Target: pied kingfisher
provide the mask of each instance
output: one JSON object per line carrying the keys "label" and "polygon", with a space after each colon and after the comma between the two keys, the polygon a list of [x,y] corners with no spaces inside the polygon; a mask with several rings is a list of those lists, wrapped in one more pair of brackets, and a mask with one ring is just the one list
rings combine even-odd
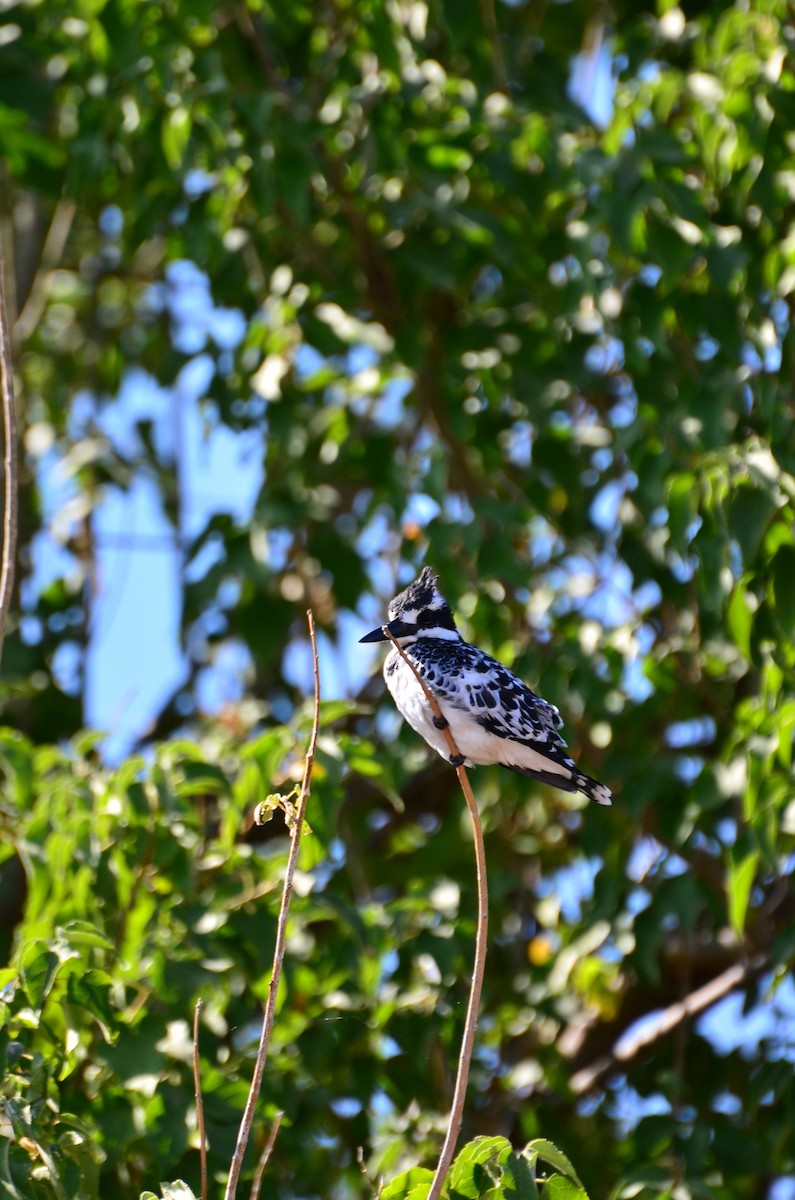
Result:
{"label": "pied kingfisher", "polygon": [[[388,640],[384,627],[393,635],[436,699],[444,717],[436,716],[413,672],[394,647],[385,660],[384,671],[385,681],[402,716],[442,757],[456,765],[500,765],[568,792],[580,791],[600,804],[611,804],[611,791],[604,785],[583,773],[572,760],[559,731],[563,723],[557,708],[535,694],[505,666],[462,639],[449,605],[438,589],[436,576],[426,565],[418,579],[393,599],[388,609],[388,624],[372,631],[359,640],[365,643]],[[461,757],[452,756],[444,731],[448,727]]]}

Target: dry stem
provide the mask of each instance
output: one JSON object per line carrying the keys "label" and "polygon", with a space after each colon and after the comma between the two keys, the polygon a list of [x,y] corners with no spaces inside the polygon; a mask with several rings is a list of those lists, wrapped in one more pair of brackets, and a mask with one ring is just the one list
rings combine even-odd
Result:
{"label": "dry stem", "polygon": [[0,570],[0,655],[2,650],[13,593],[17,535],[17,436],[12,357],[5,297],[5,260],[0,252],[0,402],[2,406],[4,435],[4,497],[2,563]]}
{"label": "dry stem", "polygon": [[194,1012],[193,1033],[193,1071],[197,1126],[199,1138],[201,1181],[201,1200],[207,1200],[208,1193],[207,1188],[207,1146],[202,1093],[201,1088],[199,1057],[199,1020],[202,1003],[200,998],[196,1003]]}
{"label": "dry stem", "polygon": [[309,608],[307,616],[313,659],[314,687],[314,707],[312,728],[306,756],[300,793],[296,809],[296,818],[291,830],[291,841],[278,920],[271,979],[263,1019],[261,1035],[251,1084],[230,1168],[224,1200],[234,1200],[245,1152],[250,1136],[255,1110],[261,1087],[275,1016],[276,1000],[285,952],[286,929],[303,824],[310,794],[311,777],[319,727],[320,688],[318,658],[313,613]]}
{"label": "dry stem", "polygon": [[57,204],[41,252],[38,269],[21,312],[17,316],[14,328],[17,344],[21,345],[35,330],[44,314],[47,298],[47,284],[49,275],[60,264],[72,226],[77,207],[76,202],[62,198]]}
{"label": "dry stem", "polygon": [[268,1160],[273,1149],[284,1114],[280,1110],[275,1117],[265,1145],[260,1157],[250,1193],[250,1200],[259,1200],[261,1186]]}
{"label": "dry stem", "polygon": [[[453,1158],[462,1123],[468,1081],[476,1033],[480,999],[485,972],[488,924],[488,894],[486,861],[482,825],[464,765],[457,765],[455,769],[471,817],[474,837],[477,873],[478,919],[472,980],[452,1104],[445,1139],[427,1200],[438,1200]],[[412,662],[389,631],[388,626],[383,626],[383,631],[415,676],[440,724],[453,758],[460,760],[461,756],[441,707]]]}

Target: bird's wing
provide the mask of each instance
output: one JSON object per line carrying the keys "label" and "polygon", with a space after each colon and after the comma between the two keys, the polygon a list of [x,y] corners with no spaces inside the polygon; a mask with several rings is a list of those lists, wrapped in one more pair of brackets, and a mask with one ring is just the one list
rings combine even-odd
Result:
{"label": "bird's wing", "polygon": [[428,682],[442,699],[467,712],[491,733],[499,737],[524,743],[559,760],[561,748],[565,752],[565,744],[559,733],[563,723],[557,708],[538,696],[505,666],[489,656],[466,643],[457,643],[455,647],[455,664],[447,663],[443,671],[427,662]]}
{"label": "bird's wing", "polygon": [[[443,705],[459,710],[476,722],[488,733],[507,742],[525,746],[536,756],[531,763],[511,762],[507,754],[497,760],[512,770],[568,791],[579,790],[600,804],[610,804],[611,793],[607,787],[583,773],[572,760],[560,731],[563,723],[557,708],[538,696],[505,666],[465,642],[440,642],[435,639],[420,639],[408,649],[408,654],[424,680]],[[544,759],[566,769],[565,775],[553,767],[546,771],[541,764]]]}

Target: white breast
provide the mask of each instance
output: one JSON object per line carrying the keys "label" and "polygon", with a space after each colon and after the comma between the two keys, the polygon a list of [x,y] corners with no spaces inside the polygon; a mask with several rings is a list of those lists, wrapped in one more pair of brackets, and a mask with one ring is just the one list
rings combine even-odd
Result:
{"label": "white breast", "polygon": [[[444,703],[436,697],[443,715],[449,721],[451,733],[458,749],[469,765],[499,764],[560,775],[565,780],[571,779],[572,773],[570,769],[532,748],[488,732],[465,710]],[[406,721],[440,755],[449,762],[451,751],[444,731],[437,728],[433,722],[433,712],[425,693],[411,669],[394,649],[385,660],[384,671],[385,681],[397,707]]]}
{"label": "white breast", "polygon": [[410,726],[438,753],[445,759],[449,759],[450,751],[444,732],[433,724],[433,711],[423,690],[413,671],[402,659],[395,649],[388,656],[384,665],[384,675],[387,686],[399,711]]}

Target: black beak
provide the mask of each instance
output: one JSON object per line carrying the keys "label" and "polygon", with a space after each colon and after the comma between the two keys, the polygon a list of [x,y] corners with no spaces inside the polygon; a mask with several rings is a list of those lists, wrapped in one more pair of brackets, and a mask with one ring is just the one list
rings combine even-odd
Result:
{"label": "black beak", "polygon": [[368,643],[388,640],[384,632],[382,627],[378,627],[370,632],[360,639],[360,643]]}
{"label": "black beak", "polygon": [[380,626],[364,636],[360,639],[360,643],[371,643],[389,640],[383,628],[387,628],[394,638],[398,638],[410,635],[416,632],[416,627],[408,624],[396,618],[385,626]]}

